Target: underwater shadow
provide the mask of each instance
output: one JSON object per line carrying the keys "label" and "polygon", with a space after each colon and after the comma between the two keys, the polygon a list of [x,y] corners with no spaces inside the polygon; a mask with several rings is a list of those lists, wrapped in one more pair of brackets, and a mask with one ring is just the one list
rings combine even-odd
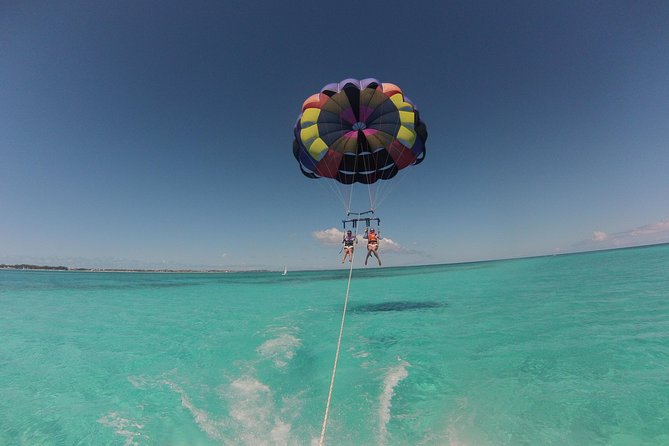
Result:
{"label": "underwater shadow", "polygon": [[387,312],[392,312],[407,311],[432,309],[446,307],[449,305],[445,302],[431,301],[389,301],[391,302],[386,302],[371,304],[366,304],[353,306],[349,309],[351,313],[364,313]]}

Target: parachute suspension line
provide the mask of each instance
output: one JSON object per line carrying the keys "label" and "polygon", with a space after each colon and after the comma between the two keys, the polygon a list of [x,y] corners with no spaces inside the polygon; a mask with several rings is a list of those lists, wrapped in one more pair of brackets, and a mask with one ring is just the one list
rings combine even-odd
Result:
{"label": "parachute suspension line", "polygon": [[[324,181],[316,181],[319,185],[325,189],[329,189],[338,199],[341,203],[344,208],[347,209],[347,204],[343,194],[339,188],[335,185],[333,185],[331,181],[326,181],[329,179],[325,178]],[[322,185],[326,183],[327,187]]]}
{"label": "parachute suspension line", "polygon": [[[339,183],[335,184],[334,183],[326,180],[327,181],[323,181],[331,191],[332,191],[342,204],[344,208],[348,213],[350,204],[350,199],[348,206],[346,200],[342,191],[338,186]],[[327,169],[327,172],[330,177],[333,177],[333,173],[328,164],[324,164]],[[318,183],[322,183],[319,180]],[[326,149],[329,150],[331,149]]]}
{"label": "parachute suspension line", "polygon": [[351,212],[351,208],[353,195],[353,185],[348,185],[343,187],[347,187],[348,191],[348,201],[346,209],[347,214]]}
{"label": "parachute suspension line", "polygon": [[[367,186],[370,204],[370,210],[375,211],[376,206],[375,199],[375,192],[377,191],[378,187],[377,183],[380,181],[376,177],[373,186],[368,180]],[[374,148],[370,147],[368,142],[368,149],[370,152],[370,162],[374,160],[373,156],[373,152]],[[375,164],[374,169],[374,174],[378,176],[378,163],[373,163]],[[383,125],[383,118],[381,115],[381,120],[380,124]],[[371,169],[367,168],[368,172]]]}
{"label": "parachute suspension line", "polygon": [[[387,189],[386,180],[379,180],[379,184],[376,190],[377,207],[380,205],[384,198],[386,189]],[[382,125],[391,124],[391,118],[388,114],[384,113],[379,117]],[[385,156],[383,163],[384,167],[388,165],[389,158],[391,158],[389,151],[388,152],[389,147],[386,147]],[[397,123],[395,122],[396,127],[393,131],[393,134],[397,135]],[[387,99],[388,102],[391,99]]]}
{"label": "parachute suspension line", "polygon": [[381,206],[381,205],[388,197],[393,195],[395,191],[399,189],[402,184],[407,176],[412,175],[407,170],[403,169],[401,171],[400,169],[392,180],[385,180],[381,181],[378,189],[377,190],[377,199],[376,197],[377,208]]}
{"label": "parachute suspension line", "polygon": [[[348,204],[345,195],[345,186],[340,185],[338,181],[333,182],[325,181],[330,188],[335,194],[338,198],[342,204],[346,212],[350,212],[350,195],[349,197]],[[325,164],[329,178],[337,178],[338,171],[336,166],[334,172],[329,164]],[[340,128],[344,124],[340,114],[339,121],[340,119]],[[326,150],[332,150],[330,147]]]}
{"label": "parachute suspension line", "polygon": [[[405,173],[403,170],[399,170],[396,174],[394,181],[380,180],[376,190],[376,208],[380,207],[383,202],[398,186],[405,177]],[[388,115],[388,120],[386,120],[385,124],[394,124],[395,126],[393,133],[397,134],[401,126],[401,121],[397,120],[391,123],[391,119]],[[386,151],[385,158],[383,165],[387,165],[391,157],[390,153]],[[387,115],[383,113],[380,117],[382,124]]]}
{"label": "parachute suspension line", "polygon": [[[353,195],[354,183],[347,185],[342,185],[341,188],[347,188],[348,196],[348,202],[345,206],[347,215],[351,210],[352,201]],[[340,128],[344,128],[344,123],[340,109],[339,117],[340,123]],[[357,169],[355,166],[357,166],[357,155],[354,161],[354,176]],[[345,152],[343,156],[346,156]],[[341,108],[341,104],[340,107]]]}
{"label": "parachute suspension line", "polygon": [[[329,178],[322,178],[326,181],[315,181],[322,187],[326,187],[322,185],[325,184],[327,188],[336,196],[341,203],[345,210],[348,212],[347,204],[343,193],[341,189],[337,186],[339,183],[329,181]],[[332,171],[329,165],[325,164],[327,171],[328,175],[332,176]]]}
{"label": "parachute suspension line", "polygon": [[[346,210],[347,207],[346,197],[344,193],[344,189],[340,186],[338,182],[333,182],[328,179],[324,182],[327,183],[329,187],[333,190],[335,194]],[[331,169],[328,166],[328,175],[332,175]]]}
{"label": "parachute suspension line", "polygon": [[[369,197],[370,203],[370,207],[369,205],[370,210],[374,210],[374,202],[372,190],[372,185],[370,179],[371,175],[377,173],[371,171],[371,166],[367,164],[364,160],[368,158],[363,158],[363,168],[365,173],[366,181],[365,181]],[[371,152],[371,148],[369,147],[369,143],[367,143],[367,149],[369,152],[368,159],[372,162]]]}
{"label": "parachute suspension line", "polygon": [[391,184],[387,185],[384,189],[383,194],[378,201],[378,206],[380,206],[387,197],[391,195],[397,189],[398,189],[400,185],[409,174],[401,169],[395,177]]}
{"label": "parachute suspension line", "polygon": [[[374,194],[372,190],[372,184],[369,184],[368,182],[367,186],[370,203],[370,210],[375,211],[375,199]],[[373,187],[378,187],[376,186],[375,186]]]}
{"label": "parachute suspension line", "polygon": [[[354,248],[351,254],[349,273],[341,322],[339,335],[337,345],[334,362],[329,389],[326,406],[319,443],[319,446],[323,446],[328,421],[330,404],[333,390],[336,372],[342,339],[346,313],[352,276],[353,258],[356,250]],[[357,241],[357,225],[355,225],[355,237]]]}

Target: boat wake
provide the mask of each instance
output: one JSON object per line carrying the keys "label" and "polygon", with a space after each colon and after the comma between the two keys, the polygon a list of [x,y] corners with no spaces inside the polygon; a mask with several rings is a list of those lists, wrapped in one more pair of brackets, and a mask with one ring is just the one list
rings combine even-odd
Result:
{"label": "boat wake", "polygon": [[378,416],[379,420],[379,433],[378,444],[383,446],[387,444],[387,437],[388,435],[387,428],[391,418],[391,402],[398,384],[409,375],[407,368],[411,364],[400,359],[400,363],[387,371],[384,379],[382,391],[379,398]]}

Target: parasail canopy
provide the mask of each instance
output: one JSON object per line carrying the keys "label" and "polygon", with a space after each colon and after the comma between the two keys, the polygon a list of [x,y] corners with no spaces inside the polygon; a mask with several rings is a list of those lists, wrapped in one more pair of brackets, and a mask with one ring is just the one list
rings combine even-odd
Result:
{"label": "parasail canopy", "polygon": [[294,129],[293,153],[304,175],[310,178],[330,178],[344,184],[360,183],[369,184],[393,178],[399,170],[419,163],[424,159],[427,130],[415,106],[396,85],[369,78],[364,80],[346,79],[341,82],[326,85],[322,90],[306,99]]}

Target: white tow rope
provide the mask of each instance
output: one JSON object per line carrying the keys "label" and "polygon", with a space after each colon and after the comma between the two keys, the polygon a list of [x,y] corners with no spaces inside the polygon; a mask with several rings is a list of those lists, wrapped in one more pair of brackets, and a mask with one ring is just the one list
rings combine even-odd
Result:
{"label": "white tow rope", "polygon": [[[354,247],[350,260],[350,265],[348,281],[344,305],[342,315],[339,335],[331,378],[326,407],[319,442],[319,446],[324,446],[324,439],[328,421],[329,411],[335,378],[338,360],[343,332],[346,312],[352,275],[353,258],[355,251]],[[357,225],[356,227],[355,239],[357,243]]]}

